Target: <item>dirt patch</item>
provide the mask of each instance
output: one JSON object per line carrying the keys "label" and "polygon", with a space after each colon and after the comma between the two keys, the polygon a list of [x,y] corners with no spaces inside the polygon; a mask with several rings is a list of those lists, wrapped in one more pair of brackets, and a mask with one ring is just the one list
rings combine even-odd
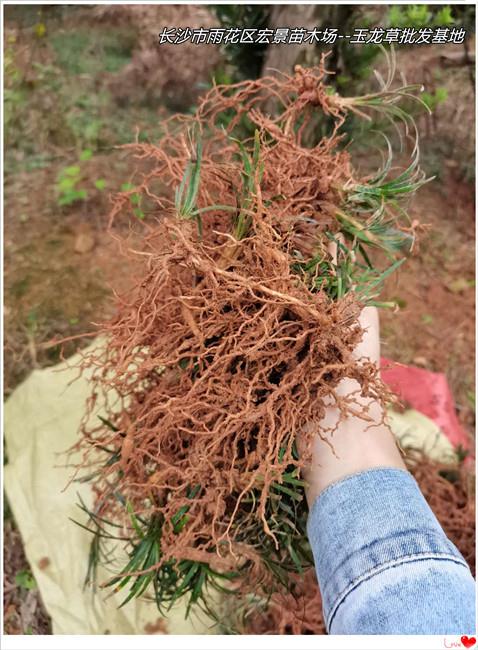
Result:
{"label": "dirt patch", "polygon": [[[45,343],[53,339],[92,330],[92,322],[109,311],[110,284],[120,291],[128,285],[133,268],[125,268],[118,258],[116,243],[106,232],[106,214],[109,208],[108,192],[98,192],[87,201],[64,208],[58,205],[55,186],[59,165],[31,172],[20,173],[7,180],[5,187],[5,354],[5,387],[7,395],[31,369],[58,363],[61,352],[60,346],[45,347]],[[120,182],[115,178],[124,168],[124,154],[99,158],[88,168],[93,178],[106,178],[110,187],[119,189]],[[78,345],[71,343],[63,348],[64,355],[73,354]],[[89,239],[88,248],[79,245]]]}
{"label": "dirt patch", "polygon": [[467,47],[452,44],[400,49],[397,54],[397,67],[409,83],[417,83],[423,85],[424,92],[422,96],[432,110],[432,115],[423,114],[418,120],[419,131],[422,137],[422,145],[423,157],[431,172],[442,180],[448,170],[452,169],[461,179],[470,181],[474,180],[475,140],[475,98],[474,65],[471,56],[475,49],[475,39],[473,35],[467,37]]}
{"label": "dirt patch", "polygon": [[179,44],[159,43],[159,35],[164,28],[193,29],[219,27],[218,22],[207,7],[191,5],[130,5],[113,5],[94,8],[94,18],[106,25],[117,24],[127,24],[137,32],[137,41],[130,63],[110,78],[108,86],[119,103],[128,104],[140,101],[152,103],[160,101],[173,110],[186,110],[196,101],[204,86],[211,82],[214,71],[222,57],[219,49],[216,45],[196,44],[187,41]]}
{"label": "dirt patch", "polygon": [[11,520],[4,523],[4,564],[5,570],[3,576],[4,610],[4,633],[9,635],[26,634],[38,635],[51,634],[51,625],[50,620],[44,609],[40,594],[29,568],[24,554],[22,540],[18,530]]}
{"label": "dirt patch", "polygon": [[384,297],[398,302],[399,310],[395,313],[385,310],[381,312],[382,354],[391,359],[445,373],[451,386],[460,420],[469,432],[473,432],[475,415],[474,408],[475,291],[474,224],[474,195],[472,185],[455,180],[451,172],[445,172],[445,183],[434,181],[420,190],[413,201],[412,216],[431,227],[422,237],[419,249],[387,284]]}

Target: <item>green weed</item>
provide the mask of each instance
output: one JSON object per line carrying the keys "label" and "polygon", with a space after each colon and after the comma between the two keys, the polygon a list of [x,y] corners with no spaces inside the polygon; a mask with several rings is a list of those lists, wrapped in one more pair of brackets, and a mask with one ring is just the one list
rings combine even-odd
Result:
{"label": "green weed", "polygon": [[29,569],[24,569],[16,573],[15,578],[15,584],[20,587],[27,590],[32,590],[37,588],[37,584],[32,574]]}
{"label": "green weed", "polygon": [[86,200],[88,195],[86,189],[78,186],[81,180],[81,168],[77,165],[73,165],[65,168],[60,171],[57,178],[56,188],[58,205],[63,206],[68,206],[81,200]]}
{"label": "green weed", "polygon": [[[58,206],[70,206],[80,201],[86,201],[89,195],[87,189],[84,185],[88,176],[86,172],[85,165],[93,156],[93,151],[89,149],[85,149],[80,153],[79,160],[79,164],[68,166],[59,171],[55,188]],[[97,190],[101,192],[105,189],[107,184],[105,179],[97,179],[92,182],[93,187]],[[81,182],[84,187],[79,187]]]}

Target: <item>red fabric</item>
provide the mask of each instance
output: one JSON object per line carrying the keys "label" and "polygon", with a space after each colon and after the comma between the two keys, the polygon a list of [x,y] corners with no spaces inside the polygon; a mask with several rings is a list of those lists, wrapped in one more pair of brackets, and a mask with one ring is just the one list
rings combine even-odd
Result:
{"label": "red fabric", "polygon": [[381,358],[381,373],[383,381],[398,395],[406,405],[424,414],[437,424],[455,447],[460,445],[465,449],[471,450],[472,446],[470,438],[461,425],[456,415],[453,397],[444,373],[436,373],[421,368],[405,365],[383,358]]}

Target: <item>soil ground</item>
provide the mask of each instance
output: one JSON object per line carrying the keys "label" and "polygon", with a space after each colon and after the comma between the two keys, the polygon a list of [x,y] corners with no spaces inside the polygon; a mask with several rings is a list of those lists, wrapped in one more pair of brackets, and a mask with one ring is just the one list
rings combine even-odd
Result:
{"label": "soil ground", "polygon": [[[128,286],[133,271],[116,254],[115,244],[104,231],[109,206],[108,193],[119,189],[123,182],[132,182],[134,166],[124,151],[111,148],[118,142],[118,131],[106,123],[98,128],[104,133],[86,140],[74,134],[84,126],[73,121],[73,127],[43,152],[32,144],[29,149],[21,139],[27,139],[13,120],[10,126],[12,138],[6,161],[5,190],[5,282],[5,391],[7,396],[34,368],[58,363],[61,348],[47,344],[55,337],[61,338],[91,330],[91,322],[110,314],[110,285],[120,290]],[[383,354],[391,359],[445,373],[451,386],[459,418],[467,431],[473,433],[475,413],[474,388],[474,310],[475,306],[474,215],[474,185],[467,172],[473,161],[448,157],[447,151],[436,151],[436,139],[441,137],[436,125],[422,143],[424,168],[431,175],[439,171],[439,178],[423,187],[413,201],[411,214],[430,227],[422,237],[419,249],[387,284],[384,298],[397,301],[399,308],[395,313],[384,311],[381,315]],[[5,531],[5,634],[48,634],[50,628],[22,550],[21,539],[7,507]],[[74,80],[76,74],[88,76],[84,82],[87,94],[95,87],[103,91],[102,76],[84,68],[73,75],[71,59],[63,64],[51,48],[39,46],[34,27],[19,31],[12,28],[11,49],[31,43],[41,52],[42,78],[36,67],[30,94],[25,101],[31,105],[38,96],[55,101],[55,89],[45,67],[66,65],[66,71]],[[116,106],[106,93],[104,107],[82,108],[100,122],[111,108],[118,112],[120,124],[131,136],[123,134],[123,141],[133,140],[134,126],[149,129],[159,117],[157,108],[134,106],[129,110]],[[58,177],[68,166],[80,166],[81,180],[77,186],[88,188],[88,198],[59,206]],[[113,71],[128,59],[129,53],[110,46],[109,59]],[[52,28],[61,49],[65,34]],[[84,150],[93,150],[93,155],[84,161],[78,160]],[[76,343],[64,348],[65,355],[73,353]],[[58,135],[55,124],[46,124],[45,128]],[[96,186],[98,180],[104,181],[105,190]],[[26,120],[27,128],[34,128],[35,122]],[[74,107],[68,107],[72,115],[78,117]],[[16,110],[26,110],[22,103]],[[48,132],[41,136],[48,142]]]}
{"label": "soil ground", "polygon": [[412,215],[430,227],[422,237],[418,250],[387,284],[384,298],[398,302],[398,312],[382,311],[381,316],[382,354],[391,359],[445,373],[454,396],[458,417],[468,432],[473,435],[475,416],[474,387],[475,309],[474,202],[474,188],[469,184],[455,180],[450,172],[444,181],[423,186],[413,202]]}

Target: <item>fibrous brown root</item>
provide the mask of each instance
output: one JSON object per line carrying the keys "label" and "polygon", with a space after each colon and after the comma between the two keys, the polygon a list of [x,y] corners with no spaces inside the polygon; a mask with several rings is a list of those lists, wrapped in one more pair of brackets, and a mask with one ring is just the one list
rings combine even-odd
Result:
{"label": "fibrous brown root", "polygon": [[[122,476],[114,487],[126,495],[137,513],[160,511],[168,522],[185,505],[189,506],[190,524],[178,535],[166,523],[162,539],[176,557],[179,548],[212,550],[220,540],[228,539],[240,503],[252,488],[260,485],[262,492],[256,515],[263,516],[270,483],[278,480],[287,466],[299,464],[293,455],[294,433],[302,430],[307,422],[320,420],[324,415],[324,398],[337,399],[333,389],[344,376],[353,376],[371,393],[380,389],[372,363],[357,364],[350,354],[363,335],[356,321],[356,306],[349,300],[334,304],[322,293],[313,294],[292,272],[286,255],[270,230],[261,225],[261,232],[241,241],[239,254],[226,270],[219,263],[229,245],[209,246],[194,240],[186,228],[166,219],[157,232],[164,250],[147,258],[147,273],[137,292],[108,326],[109,340],[94,375],[103,390],[111,390],[121,398],[122,409],[107,414],[119,432],[95,430],[95,443],[119,452],[118,460],[103,470],[101,491],[107,492],[106,482],[121,469]],[[193,500],[187,496],[192,486],[202,486]]]}
{"label": "fibrous brown root", "polygon": [[[277,547],[279,543],[265,514],[272,484],[281,483],[284,470],[301,466],[294,449],[295,437],[308,422],[320,420],[324,414],[324,400],[333,400],[345,417],[354,404],[353,396],[345,400],[335,394],[335,388],[343,377],[356,378],[363,393],[381,399],[386,393],[373,364],[355,360],[351,353],[363,335],[357,320],[360,307],[351,295],[335,302],[294,269],[293,262],[320,255],[328,259],[326,231],[339,232],[333,213],[341,201],[341,187],[353,177],[346,151],[336,151],[336,130],[344,118],[320,82],[324,70],[306,71],[299,68],[294,76],[246,82],[233,87],[214,87],[201,103],[194,118],[178,117],[165,125],[165,135],[159,146],[135,144],[137,156],[151,160],[152,169],[134,191],[148,201],[157,223],[146,222],[143,250],[131,252],[123,241],[125,255],[139,254],[144,261],[143,274],[133,292],[118,299],[117,316],[98,329],[107,336],[105,349],[84,359],[82,368],[93,367],[93,396],[82,428],[85,465],[93,463],[99,450],[106,450],[109,461],[100,466],[94,483],[97,496],[96,513],[129,525],[124,503],[139,517],[162,516],[161,564],[174,557],[219,562],[222,568],[245,558],[255,575],[263,575],[258,549],[237,538],[250,522],[258,522]],[[194,132],[204,141],[199,188],[195,208],[201,209],[201,233],[192,219],[179,219],[171,193],[180,183],[194,150],[187,136]],[[261,174],[243,169],[241,145],[229,135],[243,120],[258,129]],[[307,147],[302,140],[318,109],[335,121],[331,136]],[[111,227],[130,206],[132,190],[117,196],[111,215]],[[283,109],[277,120],[261,112],[261,102],[272,97]],[[100,401],[110,425],[90,421]],[[187,508],[187,523],[178,531],[174,517]],[[237,218],[244,206],[245,232],[237,236]],[[253,176],[248,195],[244,189]]]}

